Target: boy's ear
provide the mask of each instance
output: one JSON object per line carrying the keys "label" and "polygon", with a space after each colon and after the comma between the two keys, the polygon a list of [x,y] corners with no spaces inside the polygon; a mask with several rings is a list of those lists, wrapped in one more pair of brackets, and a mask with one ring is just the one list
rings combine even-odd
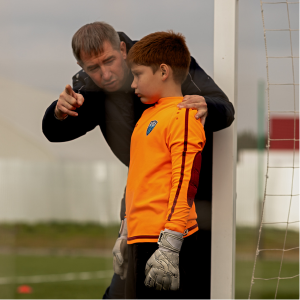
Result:
{"label": "boy's ear", "polygon": [[165,64],[161,64],[160,66],[160,70],[162,78],[163,81],[167,79],[169,77],[170,73],[170,68],[169,66]]}

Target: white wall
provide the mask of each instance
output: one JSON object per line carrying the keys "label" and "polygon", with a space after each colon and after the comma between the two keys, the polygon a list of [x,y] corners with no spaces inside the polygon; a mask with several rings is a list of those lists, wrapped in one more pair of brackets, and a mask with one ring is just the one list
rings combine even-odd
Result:
{"label": "white wall", "polygon": [[[237,226],[256,226],[260,222],[258,196],[258,158],[256,150],[241,151],[237,168],[237,201],[236,205],[237,209],[236,218]],[[293,151],[270,151],[269,166],[274,167],[285,167],[283,168],[270,168],[267,186],[267,194],[278,195],[286,195],[291,194],[293,182],[293,194],[299,194],[299,168],[295,168],[294,177],[292,181],[292,168],[285,168],[293,166]],[[287,222],[291,196],[267,196],[265,202],[264,222]],[[299,196],[293,197],[292,198],[289,222],[299,221]],[[266,152],[265,151],[263,165],[263,179],[265,180],[267,160]],[[296,230],[299,228],[299,223],[289,224],[289,228]],[[299,167],[299,154],[296,152],[294,165]],[[279,224],[272,227],[285,228],[286,224]]]}
{"label": "white wall", "polygon": [[123,165],[110,162],[98,161],[85,163],[77,162],[58,162],[52,163],[42,162],[27,162],[15,160],[0,160],[0,222],[14,222],[18,221],[22,222],[57,221],[76,221],[85,222],[90,221],[94,222],[107,223],[119,222],[120,207],[120,203],[126,183],[127,173],[127,168]]}
{"label": "white wall", "polygon": [[[0,222],[13,222],[17,221],[32,222],[57,220],[64,221],[90,221],[104,223],[119,221],[120,201],[122,197],[127,177],[127,168],[118,162],[101,161],[85,162],[37,162],[17,160],[2,160],[0,162]],[[237,226],[257,226],[258,218],[257,173],[257,152],[249,150],[240,152],[240,157],[237,167],[237,199],[236,206],[237,210],[236,217]],[[286,222],[288,212],[290,197],[267,197],[265,207],[265,222]],[[271,194],[290,193],[292,181],[292,169],[270,169],[267,193]],[[292,166],[292,153],[287,151],[270,151],[270,166]],[[299,221],[299,197],[293,197],[290,215],[290,221]],[[299,169],[295,169],[293,194],[299,194]],[[289,224],[291,229],[298,229],[299,223]],[[297,154],[295,165],[299,166],[299,159]],[[266,152],[265,154],[264,168],[266,165]],[[285,228],[283,224],[279,227]]]}

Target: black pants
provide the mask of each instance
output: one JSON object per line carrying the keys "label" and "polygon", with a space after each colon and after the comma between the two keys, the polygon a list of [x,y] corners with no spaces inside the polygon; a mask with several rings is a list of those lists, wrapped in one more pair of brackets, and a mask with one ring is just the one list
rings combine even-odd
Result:
{"label": "black pants", "polygon": [[[211,232],[208,230],[201,230],[201,228],[198,232],[192,235],[193,236],[197,233],[197,243],[196,247],[198,247],[196,261],[197,259],[201,266],[197,277],[198,295],[196,298],[201,299],[210,299],[210,255],[211,247],[210,249],[211,239]],[[103,296],[103,299],[125,299],[125,280],[121,280],[119,275],[114,274],[110,285]],[[187,238],[186,238],[183,245],[185,244]],[[180,265],[182,262],[180,259]],[[183,277],[181,273],[181,279]],[[182,298],[188,298],[186,296]],[[142,275],[144,276],[144,272]]]}
{"label": "black pants", "polygon": [[118,275],[114,273],[110,286],[106,289],[104,296],[103,294],[103,299],[125,299],[125,280],[122,280],[119,275]]}
{"label": "black pants", "polygon": [[199,299],[201,295],[202,283],[199,279],[199,274],[201,271],[201,260],[197,246],[198,232],[197,232],[192,235],[184,239],[184,241],[179,256],[180,286],[179,291],[163,291],[165,290],[158,291],[153,288],[149,288],[144,285],[145,275],[145,267],[148,260],[158,248],[157,243],[139,243],[128,245],[128,270],[125,287],[125,299],[135,299],[133,298],[141,299]]}

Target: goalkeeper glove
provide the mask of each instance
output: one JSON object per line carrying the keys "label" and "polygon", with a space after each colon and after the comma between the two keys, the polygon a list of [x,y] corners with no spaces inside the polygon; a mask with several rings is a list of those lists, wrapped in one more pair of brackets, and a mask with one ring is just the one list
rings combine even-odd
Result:
{"label": "goalkeeper glove", "polygon": [[125,218],[122,222],[121,228],[120,231],[120,235],[118,239],[117,239],[112,251],[113,255],[113,268],[115,273],[119,275],[122,280],[126,279],[128,266],[127,244],[127,219]]}
{"label": "goalkeeper glove", "polygon": [[150,258],[147,262],[145,270],[146,278],[144,284],[149,287],[153,287],[157,290],[178,290],[180,285],[179,262],[179,254],[183,241],[183,234],[177,232],[166,229],[163,231],[161,231],[158,241],[159,247]]}

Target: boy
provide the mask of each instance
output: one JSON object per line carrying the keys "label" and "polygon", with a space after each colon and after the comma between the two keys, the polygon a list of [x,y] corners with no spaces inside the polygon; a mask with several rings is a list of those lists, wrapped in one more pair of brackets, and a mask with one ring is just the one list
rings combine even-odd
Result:
{"label": "boy", "polygon": [[[197,273],[201,272],[198,265],[196,243],[198,226],[194,202],[194,197],[197,191],[201,164],[201,152],[205,144],[205,134],[201,121],[194,118],[196,112],[189,109],[178,109],[177,104],[182,101],[181,84],[187,76],[190,62],[190,54],[182,35],[171,32],[157,32],[144,37],[131,48],[127,60],[132,72],[134,79],[131,86],[144,104],[156,104],[146,110],[137,123],[131,138],[130,164],[126,192],[126,222],[119,241],[119,248],[127,233],[128,255],[128,271],[126,279],[126,298],[197,298],[197,292],[200,282],[197,281]],[[115,258],[118,252],[114,246]]]}

